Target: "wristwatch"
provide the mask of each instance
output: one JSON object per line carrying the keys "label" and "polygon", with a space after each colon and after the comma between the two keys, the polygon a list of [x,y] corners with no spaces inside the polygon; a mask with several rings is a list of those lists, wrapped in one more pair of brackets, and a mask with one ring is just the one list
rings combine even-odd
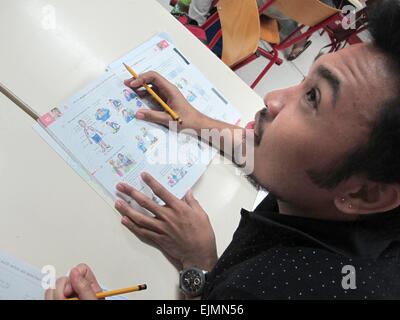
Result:
{"label": "wristwatch", "polygon": [[196,267],[191,267],[180,271],[180,277],[179,286],[182,292],[188,296],[192,297],[196,297],[201,295],[203,291],[205,285],[206,279],[208,272],[200,269]]}

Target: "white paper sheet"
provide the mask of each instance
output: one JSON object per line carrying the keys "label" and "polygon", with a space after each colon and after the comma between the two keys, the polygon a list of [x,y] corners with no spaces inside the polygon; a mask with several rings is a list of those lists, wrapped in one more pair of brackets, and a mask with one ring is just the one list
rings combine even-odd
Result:
{"label": "white paper sheet", "polygon": [[[0,251],[0,300],[44,300],[45,289],[42,286],[42,280],[45,275],[41,271],[40,269],[25,262],[2,251]],[[106,300],[128,300],[127,295],[119,295],[117,296],[107,297]],[[101,285],[103,291],[109,291],[105,286]]]}
{"label": "white paper sheet", "polygon": [[0,251],[0,300],[40,300],[44,299],[44,290],[42,287],[41,283],[43,275],[39,269],[20,260],[4,252]]}

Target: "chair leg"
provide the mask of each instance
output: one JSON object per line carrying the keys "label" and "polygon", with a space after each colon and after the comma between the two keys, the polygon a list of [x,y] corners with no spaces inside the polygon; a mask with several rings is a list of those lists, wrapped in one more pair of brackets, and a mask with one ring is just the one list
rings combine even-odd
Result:
{"label": "chair leg", "polygon": [[272,54],[262,48],[258,48],[258,50],[257,50],[261,55],[270,60],[266,67],[264,68],[253,83],[249,86],[253,89],[254,89],[264,76],[274,64],[281,65],[283,61],[279,58],[279,54],[277,50],[273,47],[273,52]]}
{"label": "chair leg", "polygon": [[233,71],[235,71],[239,69],[245,65],[248,65],[246,64],[250,63],[258,58],[258,55],[256,54],[254,54],[248,57],[244,60],[230,67]]}
{"label": "chair leg", "polygon": [[231,66],[231,69],[235,71],[258,58],[260,55],[264,57],[269,60],[270,60],[268,64],[267,65],[258,76],[255,81],[251,84],[250,88],[254,89],[255,87],[269,70],[274,64],[280,65],[284,62],[283,61],[279,56],[279,55],[278,51],[274,48],[272,53],[269,52],[264,49],[259,47],[256,53],[250,56],[236,65]]}
{"label": "chair leg", "polygon": [[260,55],[264,57],[269,60],[274,60],[274,64],[280,65],[284,62],[283,61],[279,56],[278,52],[275,50],[273,50],[273,54],[269,52],[264,49],[259,47],[256,53],[250,56],[244,60],[236,64],[231,66],[230,68],[235,71],[239,69],[245,65],[257,59]]}
{"label": "chair leg", "polygon": [[287,37],[278,45],[274,46],[278,50],[284,50],[298,42],[309,37],[315,32],[319,30],[334,21],[335,21],[341,17],[341,13],[336,13],[338,14],[335,14],[323,21],[313,27],[311,27],[306,31],[300,35],[298,36],[293,36],[304,27],[303,25],[299,27],[294,31]]}
{"label": "chair leg", "polygon": [[279,54],[277,50],[274,48],[273,47],[272,53],[260,47],[257,50],[261,55],[270,60],[274,60],[277,65],[281,65],[283,62],[283,61],[280,57],[279,59]]}
{"label": "chair leg", "polygon": [[253,89],[254,89],[264,76],[268,71],[276,62],[274,59],[272,59],[259,75],[256,79],[251,85],[250,87]]}

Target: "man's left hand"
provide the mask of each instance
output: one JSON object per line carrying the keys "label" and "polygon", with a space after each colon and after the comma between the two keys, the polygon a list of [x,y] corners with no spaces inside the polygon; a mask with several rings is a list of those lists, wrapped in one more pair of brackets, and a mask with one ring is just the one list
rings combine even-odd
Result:
{"label": "man's left hand", "polygon": [[141,240],[156,247],[179,269],[196,266],[204,270],[211,271],[217,260],[217,254],[215,236],[209,220],[208,216],[194,197],[191,191],[186,194],[183,200],[178,199],[165,188],[149,174],[144,173],[141,175],[144,182],[152,189],[153,193],[165,202],[165,206],[161,206],[145,195],[133,187],[123,183],[117,184],[117,190],[127,195],[133,199],[142,207],[153,213],[156,217],[150,217],[130,207],[129,204],[122,200],[117,200],[114,207],[123,215],[122,223]]}

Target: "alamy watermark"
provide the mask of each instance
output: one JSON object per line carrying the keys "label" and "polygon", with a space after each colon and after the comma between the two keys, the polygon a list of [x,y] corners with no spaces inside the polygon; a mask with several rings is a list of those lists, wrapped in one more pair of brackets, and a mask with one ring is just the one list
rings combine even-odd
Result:
{"label": "alamy watermark", "polygon": [[[134,139],[139,149],[144,153],[147,163],[153,165],[173,165],[190,167],[196,164],[201,164],[208,165],[212,159],[214,164],[224,164],[235,163],[239,169],[237,173],[243,175],[249,175],[253,173],[254,167],[255,150],[254,135],[249,131],[238,127],[237,129],[201,129],[199,133],[192,129],[182,129],[179,133],[176,121],[170,121],[168,131],[166,128],[144,127],[141,129],[140,134],[135,135]],[[216,151],[223,151],[224,158],[218,157],[214,158]]]}
{"label": "alamy watermark", "polygon": [[41,285],[44,290],[53,289],[57,288],[56,287],[56,268],[52,265],[46,265],[42,267],[41,272],[43,275],[42,279],[41,280]]}
{"label": "alamy watermark", "polygon": [[[357,15],[358,8],[352,5],[344,5],[342,9],[342,15],[344,16],[341,22],[342,28],[346,30],[351,29],[356,29]],[[365,0],[360,0],[361,4],[365,7]]]}
{"label": "alamy watermark", "polygon": [[353,290],[357,289],[356,282],[356,271],[354,266],[352,265],[344,265],[341,272],[343,276],[342,275],[342,280],[341,284],[343,289],[346,290],[352,289]]}

